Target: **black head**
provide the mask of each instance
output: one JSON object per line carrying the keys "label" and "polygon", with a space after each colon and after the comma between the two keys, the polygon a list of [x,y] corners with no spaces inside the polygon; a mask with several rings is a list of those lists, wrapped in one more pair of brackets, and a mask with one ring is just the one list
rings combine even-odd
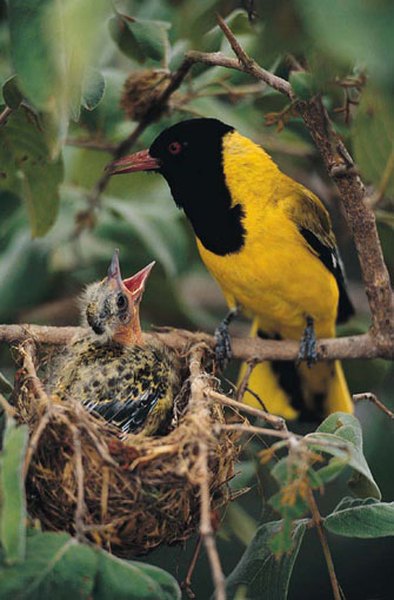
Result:
{"label": "black head", "polygon": [[109,165],[110,174],[126,173],[140,171],[155,171],[161,173],[169,184],[173,198],[178,207],[183,208],[192,225],[197,236],[206,248],[221,255],[239,251],[243,244],[245,232],[242,223],[243,211],[239,204],[233,205],[230,192],[226,185],[222,153],[224,136],[234,131],[234,128],[216,119],[208,118],[202,118],[183,121],[166,129],[155,139],[150,148],[125,157]]}
{"label": "black head", "polygon": [[159,162],[158,170],[167,180],[172,190],[175,200],[179,206],[183,206],[185,198],[183,194],[189,188],[201,181],[201,177],[208,183],[216,178],[214,174],[221,170],[222,160],[222,142],[224,135],[234,130],[234,128],[216,119],[208,118],[202,118],[183,121],[164,130],[155,140],[149,150],[149,154]]}

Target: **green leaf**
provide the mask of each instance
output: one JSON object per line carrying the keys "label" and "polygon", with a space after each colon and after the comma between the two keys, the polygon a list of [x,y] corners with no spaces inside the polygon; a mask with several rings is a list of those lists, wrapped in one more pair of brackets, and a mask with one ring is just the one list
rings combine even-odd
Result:
{"label": "green leaf", "polygon": [[8,107],[14,110],[18,108],[21,103],[23,99],[23,95],[20,90],[18,86],[18,78],[14,75],[5,81],[2,88],[3,97],[5,102]]}
{"label": "green leaf", "polygon": [[44,598],[55,598],[59,600],[67,600],[74,598],[81,600],[93,599],[98,600],[156,600],[179,600],[181,596],[179,586],[173,577],[161,569],[146,564],[123,561],[101,550],[81,544],[67,533],[35,532],[27,537],[26,560],[20,565],[0,568],[0,597],[4,600],[13,600],[17,598],[32,600],[40,600]]}
{"label": "green leaf", "polygon": [[102,99],[105,92],[105,80],[101,72],[95,69],[89,68],[86,73],[83,83],[82,92],[82,106],[86,109],[90,111],[94,110],[98,105]]}
{"label": "green leaf", "polygon": [[394,536],[394,502],[390,503],[379,502],[373,498],[362,500],[346,498],[337,506],[333,512],[325,518],[324,523],[325,528],[331,532],[341,536],[360,538],[376,538],[390,536]]}
{"label": "green leaf", "polygon": [[159,21],[145,20],[133,18],[118,13],[118,14],[109,20],[109,30],[112,38],[125,55],[141,63],[145,62],[149,58],[155,61],[161,61],[165,56],[168,44],[168,39],[167,30],[171,27],[170,23]]}
{"label": "green leaf", "polygon": [[373,184],[379,190],[382,182],[388,195],[394,195],[394,118],[391,98],[382,94],[379,90],[368,87],[363,91],[352,125],[351,133],[356,163],[365,179]]}
{"label": "green leaf", "polygon": [[[330,415],[318,428],[315,433],[308,434],[304,439],[310,443],[312,448],[331,455],[341,460],[345,461],[354,469],[354,473],[348,483],[354,494],[360,497],[373,497],[379,499],[381,498],[381,493],[373,477],[363,453],[362,431],[359,421],[352,415],[338,412]],[[338,447],[341,443],[344,448]]]}
{"label": "green leaf", "polygon": [[255,536],[236,567],[226,580],[227,592],[230,599],[236,595],[238,589],[244,586],[247,591],[246,597],[250,600],[285,600],[287,597],[290,579],[306,528],[307,520],[296,523],[292,533],[292,550],[277,560],[270,548],[270,541],[282,528],[282,523],[277,521],[266,523],[258,528]]}
{"label": "green leaf", "polygon": [[16,72],[18,76],[23,93],[39,108],[47,111],[55,99],[55,94],[62,93],[64,75],[61,60],[61,37],[59,29],[50,28],[49,13],[56,13],[60,24],[61,17],[58,5],[50,0],[37,0],[33,3],[29,0],[11,0],[8,5],[8,13],[11,42],[11,53]]}
{"label": "green leaf", "polygon": [[94,600],[109,600],[115,597],[120,600],[154,600],[159,597],[162,600],[178,600],[181,596],[179,587],[175,579],[170,575],[161,569],[156,567],[132,561],[123,561],[105,552],[100,552],[99,566],[94,593]]}
{"label": "green leaf", "polygon": [[24,491],[24,481],[22,472],[28,437],[28,429],[26,425],[18,426],[12,418],[8,417],[3,439],[3,447],[0,457],[0,466],[2,498],[0,520],[1,543],[5,556],[4,561],[10,565],[22,562],[25,556],[26,536],[26,507]]}
{"label": "green leaf", "polygon": [[25,107],[21,107],[10,115],[6,126],[0,129],[0,158],[1,170],[0,187],[12,191],[24,199],[27,206],[31,229],[33,237],[44,235],[54,223],[57,217],[59,202],[58,187],[63,178],[63,164],[61,158],[54,161],[50,159],[49,151],[44,134],[36,117],[30,110]]}
{"label": "green leaf", "polygon": [[67,600],[74,598],[81,600],[87,600],[93,597],[92,593],[98,564],[98,554],[89,547],[78,543],[76,539],[64,533],[38,533],[27,537],[26,559],[22,564],[9,568],[0,568],[0,597],[4,600],[13,600],[17,598],[32,600],[41,600],[45,598],[56,598],[56,600]]}

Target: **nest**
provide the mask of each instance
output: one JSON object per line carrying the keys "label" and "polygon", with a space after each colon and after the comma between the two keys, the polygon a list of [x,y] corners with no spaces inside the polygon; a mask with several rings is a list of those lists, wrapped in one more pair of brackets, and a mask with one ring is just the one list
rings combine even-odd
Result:
{"label": "nest", "polygon": [[120,556],[142,555],[161,544],[174,544],[187,540],[199,527],[202,486],[208,491],[211,511],[216,511],[225,506],[230,499],[229,480],[234,476],[234,463],[237,453],[234,434],[221,430],[219,424],[225,422],[221,405],[209,398],[209,390],[217,387],[216,380],[203,369],[204,352],[199,348],[189,353],[189,361],[184,360],[188,374],[185,382],[176,425],[168,434],[160,437],[145,437],[131,434],[121,441],[119,437],[119,430],[85,410],[80,403],[73,401],[62,402],[46,394],[40,381],[35,375],[33,363],[29,357],[20,373],[17,408],[19,419],[29,425],[30,441],[26,460],[27,475],[26,482],[28,509],[31,516],[40,520],[44,529],[56,531],[63,530],[82,535]]}

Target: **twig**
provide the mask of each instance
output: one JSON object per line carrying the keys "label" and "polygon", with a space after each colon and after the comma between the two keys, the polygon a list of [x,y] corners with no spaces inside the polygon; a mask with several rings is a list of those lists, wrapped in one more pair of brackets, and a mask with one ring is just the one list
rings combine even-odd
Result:
{"label": "twig", "polygon": [[117,148],[117,144],[112,144],[108,142],[97,140],[92,139],[88,139],[66,138],[66,145],[76,147],[96,150],[105,152],[114,153]]}
{"label": "twig", "polygon": [[6,106],[2,112],[0,114],[0,126],[1,126],[5,125],[8,119],[8,118],[13,111],[14,110],[7,106]]}
{"label": "twig", "polygon": [[84,488],[84,474],[82,458],[82,450],[79,429],[70,423],[69,426],[72,432],[74,449],[74,463],[75,477],[77,485],[77,498],[75,514],[75,527],[77,539],[83,538],[83,534],[84,528],[83,519],[85,511]]}
{"label": "twig", "polygon": [[394,413],[390,410],[379,400],[375,394],[368,392],[363,393],[355,394],[352,397],[355,403],[363,400],[367,400],[373,404],[390,418],[394,420]]}
{"label": "twig", "polygon": [[11,405],[9,403],[4,396],[0,392],[0,405],[2,409],[7,415],[9,417],[14,417],[17,413],[16,409]]}
{"label": "twig", "polygon": [[38,377],[36,371],[34,363],[35,348],[34,344],[32,340],[27,338],[23,342],[17,349],[18,353],[21,355],[24,369],[29,377],[29,380],[32,384],[34,391],[36,395],[41,401],[46,403],[48,402],[48,398],[43,385],[41,381]]}
{"label": "twig", "polygon": [[31,460],[37,448],[40,439],[51,418],[50,416],[49,407],[48,409],[41,419],[39,424],[33,435],[30,438],[28,446],[26,451],[23,468],[23,478],[25,479],[27,475],[29,468]]}
{"label": "twig", "polygon": [[205,442],[200,442],[199,447],[199,455],[201,476],[200,487],[200,534],[203,541],[208,556],[215,588],[215,600],[226,600],[225,580],[221,566],[220,559],[216,545],[214,533],[211,522],[208,468],[208,450]]}
{"label": "twig", "polygon": [[297,435],[292,433],[288,431],[271,429],[261,427],[247,424],[236,423],[228,424],[214,423],[214,431],[239,431],[245,433],[257,434],[261,435],[265,435],[282,439],[287,440],[291,437],[295,439],[302,439],[302,436]]}
{"label": "twig", "polygon": [[309,487],[308,492],[308,502],[312,515],[313,522],[316,527],[319,538],[327,566],[331,583],[333,594],[335,600],[342,600],[342,597],[338,581],[336,575],[331,553],[324,530],[322,524],[323,520],[320,514],[318,507],[311,489]]}
{"label": "twig", "polygon": [[242,401],[247,388],[250,377],[257,363],[256,360],[251,360],[246,363],[246,370],[244,375],[238,388],[236,400],[240,402]]}
{"label": "twig", "polygon": [[201,551],[202,540],[202,536],[199,536],[194,550],[192,558],[190,562],[188,570],[184,580],[181,584],[181,589],[183,589],[190,600],[194,600],[196,597],[191,587],[191,581],[196,565],[198,559]]}
{"label": "twig", "polygon": [[[370,333],[361,335],[318,340],[317,345],[318,360],[373,358],[392,358],[394,354],[394,347],[381,347]],[[265,340],[258,338],[242,338],[232,337],[232,346],[234,358],[248,361],[253,360],[260,362],[267,360],[296,360],[299,352],[299,344],[295,341],[287,340],[283,341]],[[70,343],[74,336],[86,334],[86,330],[76,327],[53,327],[23,324],[19,325],[0,325],[0,342],[5,342],[10,344],[28,339],[32,339],[38,343],[58,345]],[[188,343],[204,343],[210,348],[214,348],[215,341],[213,336],[199,332],[192,332],[182,329],[168,328],[164,331],[144,335],[146,340],[160,339],[164,343],[176,349],[183,350]]]}
{"label": "twig", "polygon": [[231,399],[224,395],[214,390],[208,389],[205,393],[206,396],[218,401],[222,404],[236,409],[241,412],[245,412],[249,414],[265,421],[272,425],[276,430],[286,430],[286,424],[283,418],[273,415],[267,412],[239,402],[239,401]]}

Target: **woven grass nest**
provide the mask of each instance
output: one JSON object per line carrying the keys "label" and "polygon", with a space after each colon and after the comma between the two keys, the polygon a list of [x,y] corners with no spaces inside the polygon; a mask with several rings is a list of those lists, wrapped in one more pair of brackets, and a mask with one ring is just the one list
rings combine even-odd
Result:
{"label": "woven grass nest", "polygon": [[221,404],[209,398],[209,390],[217,389],[217,380],[203,367],[206,354],[201,348],[188,351],[183,359],[186,376],[182,391],[175,404],[176,422],[168,434],[160,437],[145,437],[129,434],[125,440],[119,440],[119,430],[102,419],[87,412],[80,403],[74,401],[62,402],[46,394],[40,380],[31,373],[32,361],[29,369],[21,368],[17,406],[19,419],[29,425],[30,439],[27,457],[26,489],[29,515],[40,520],[44,529],[81,533],[99,545],[120,556],[133,556],[146,553],[161,544],[174,544],[186,540],[198,529],[200,520],[200,496],[203,479],[209,492],[211,510],[215,511],[225,506],[231,498],[228,482],[234,476],[234,462],[238,453],[234,432],[221,431],[218,425],[225,421]]}

